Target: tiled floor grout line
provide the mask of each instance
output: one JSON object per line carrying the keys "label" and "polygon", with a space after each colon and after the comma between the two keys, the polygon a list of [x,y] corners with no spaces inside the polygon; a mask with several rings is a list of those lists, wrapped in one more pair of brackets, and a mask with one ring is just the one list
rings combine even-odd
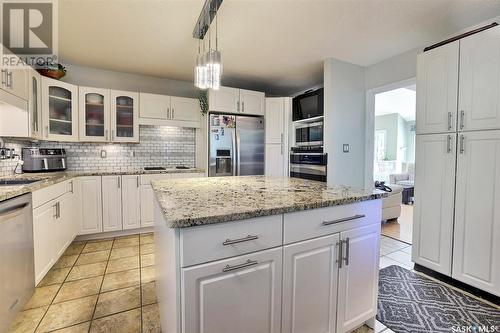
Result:
{"label": "tiled floor grout line", "polygon": [[[38,323],[34,331],[35,332],[36,332],[46,315],[60,291],[71,271],[75,265],[81,254],[85,246],[84,244],[75,261],[70,268],[68,272],[61,283],[57,291],[51,301],[48,305],[46,310],[41,318]],[[64,252],[63,254],[61,257],[64,257]],[[43,280],[43,278],[41,282],[40,280],[40,284]],[[68,247],[72,245],[70,243],[70,245]]]}
{"label": "tiled floor grout line", "polygon": [[115,238],[113,238],[111,246],[106,264],[104,269],[103,276],[97,297],[92,314],[90,318],[90,322],[87,333],[88,332],[89,333],[91,329],[94,318],[95,313],[100,296],[105,277],[106,277],[106,272],[107,268],[115,242]]}

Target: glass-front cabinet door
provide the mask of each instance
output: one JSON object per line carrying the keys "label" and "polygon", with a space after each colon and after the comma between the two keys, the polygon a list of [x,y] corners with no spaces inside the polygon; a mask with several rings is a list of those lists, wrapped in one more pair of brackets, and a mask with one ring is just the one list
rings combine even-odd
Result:
{"label": "glass-front cabinet door", "polygon": [[112,141],[109,130],[110,126],[109,113],[109,100],[110,92],[108,89],[104,89],[85,87],[79,87],[79,112],[80,134],[80,141],[103,142],[107,142]]}
{"label": "glass-front cabinet door", "polygon": [[[42,97],[43,138],[47,140],[62,141],[78,141],[78,87],[74,85],[44,77],[42,79],[42,88],[43,92]],[[34,83],[30,81],[30,86]]]}
{"label": "glass-front cabinet door", "polygon": [[114,142],[128,142],[135,143],[139,142],[139,129],[138,116],[139,95],[138,93],[123,91],[119,91],[111,90],[111,140]]}

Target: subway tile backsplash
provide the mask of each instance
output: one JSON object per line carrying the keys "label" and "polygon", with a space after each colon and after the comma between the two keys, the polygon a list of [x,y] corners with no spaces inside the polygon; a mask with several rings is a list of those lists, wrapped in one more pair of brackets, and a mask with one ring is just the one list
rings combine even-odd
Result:
{"label": "subway tile backsplash", "polygon": [[[140,144],[80,143],[56,142],[47,141],[31,142],[6,139],[6,146],[15,149],[17,154],[21,154],[21,147],[38,146],[60,148],[65,148],[67,153],[68,170],[76,171],[105,170],[109,171],[114,170],[140,169],[147,166],[156,166],[173,167],[180,165],[195,167],[196,145],[196,129],[188,128],[161,126],[146,126],[140,125]],[[0,160],[0,176],[7,176],[12,174],[17,163],[17,159],[13,160]],[[101,157],[101,150],[106,150],[106,158]]]}

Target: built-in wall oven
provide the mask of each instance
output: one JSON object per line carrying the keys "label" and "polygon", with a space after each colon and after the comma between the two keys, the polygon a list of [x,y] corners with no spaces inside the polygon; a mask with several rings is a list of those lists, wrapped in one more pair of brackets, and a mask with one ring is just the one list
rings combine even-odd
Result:
{"label": "built-in wall oven", "polygon": [[327,154],[323,152],[323,146],[317,146],[315,147],[292,147],[292,151],[290,155],[290,177],[313,180],[325,182],[327,181]]}
{"label": "built-in wall oven", "polygon": [[297,123],[294,124],[295,130],[295,142],[296,146],[323,146],[323,120],[320,121]]}

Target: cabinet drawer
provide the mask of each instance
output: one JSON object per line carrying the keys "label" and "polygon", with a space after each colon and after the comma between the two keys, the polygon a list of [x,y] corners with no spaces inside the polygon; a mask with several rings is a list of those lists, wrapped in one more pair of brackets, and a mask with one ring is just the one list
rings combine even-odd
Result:
{"label": "cabinet drawer", "polygon": [[292,213],[284,214],[284,221],[283,225],[284,231],[284,243],[287,244],[339,232],[348,229],[374,223],[381,223],[381,200],[372,200],[346,205],[329,207]]}
{"label": "cabinet drawer", "polygon": [[180,234],[181,263],[183,267],[257,251],[282,245],[282,215],[275,215],[244,220],[240,222],[225,223],[181,229]]}
{"label": "cabinet drawer", "polygon": [[73,183],[74,179],[70,179],[41,189],[33,192],[32,196],[33,208],[36,208],[52,200],[69,192],[73,192]]}

